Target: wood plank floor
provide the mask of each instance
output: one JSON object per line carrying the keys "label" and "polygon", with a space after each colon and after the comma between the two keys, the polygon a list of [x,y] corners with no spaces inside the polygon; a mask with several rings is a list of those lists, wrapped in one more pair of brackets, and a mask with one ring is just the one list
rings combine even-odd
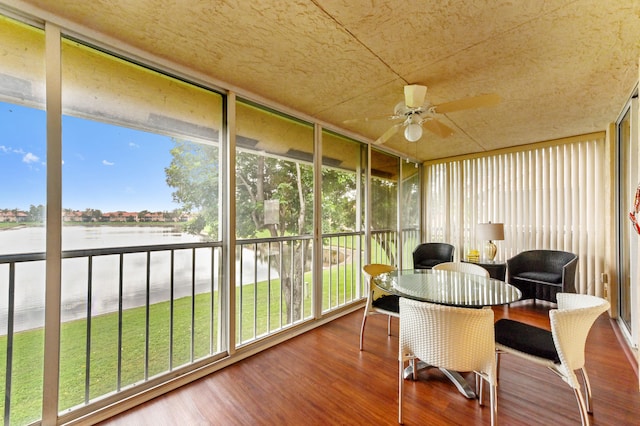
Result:
{"label": "wood plank floor", "polygon": [[[101,423],[107,425],[390,425],[397,424],[397,323],[395,319],[391,337],[386,336],[386,317],[376,316],[368,318],[364,351],[359,351],[358,342],[362,311],[358,311],[240,362]],[[579,414],[573,391],[551,371],[506,355],[502,357],[498,394],[498,420],[501,425],[580,425]],[[640,394],[635,373],[619,344],[607,314],[603,314],[592,328],[587,344],[587,367],[593,389],[594,413],[591,419],[593,425],[640,425]],[[490,414],[488,407],[480,407],[476,400],[468,400],[436,369],[420,371],[418,382],[405,381],[404,420],[406,425],[489,425]],[[548,305],[522,302],[509,307],[493,308],[497,319],[506,316],[536,325],[548,327]]]}

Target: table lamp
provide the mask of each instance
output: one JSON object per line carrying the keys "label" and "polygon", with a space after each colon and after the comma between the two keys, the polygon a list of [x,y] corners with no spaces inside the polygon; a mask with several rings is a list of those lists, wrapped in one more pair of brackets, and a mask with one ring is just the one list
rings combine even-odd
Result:
{"label": "table lamp", "polygon": [[482,240],[489,240],[485,248],[485,257],[489,262],[493,262],[497,252],[497,248],[493,241],[504,240],[504,224],[500,223],[482,223],[478,224],[476,229],[478,238]]}

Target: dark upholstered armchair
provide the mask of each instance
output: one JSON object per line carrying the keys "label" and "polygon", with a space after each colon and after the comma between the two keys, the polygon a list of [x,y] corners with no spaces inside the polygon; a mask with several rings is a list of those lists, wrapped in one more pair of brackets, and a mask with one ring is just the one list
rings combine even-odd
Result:
{"label": "dark upholstered armchair", "polygon": [[507,281],[522,291],[522,299],[537,299],[557,303],[556,294],[560,292],[567,293],[576,293],[575,279],[578,256],[572,253],[553,250],[532,250],[522,252],[507,260]]}
{"label": "dark upholstered armchair", "polygon": [[414,269],[430,269],[437,264],[447,262],[453,261],[454,249],[453,245],[446,243],[422,243],[416,247],[413,253],[413,257]]}

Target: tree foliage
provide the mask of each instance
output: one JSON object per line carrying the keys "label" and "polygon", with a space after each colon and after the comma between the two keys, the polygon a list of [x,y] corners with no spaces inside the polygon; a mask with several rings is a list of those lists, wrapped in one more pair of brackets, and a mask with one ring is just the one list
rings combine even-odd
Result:
{"label": "tree foliage", "polygon": [[[236,213],[235,221],[237,238],[242,239],[261,237],[307,236],[312,233],[314,216],[313,205],[313,168],[311,164],[282,157],[271,156],[256,152],[241,151],[236,154],[236,186],[235,191]],[[184,211],[192,213],[185,229],[189,232],[219,239],[220,162],[217,147],[176,140],[173,150],[171,164],[165,169],[167,184],[174,189],[173,200],[181,204]],[[324,167],[322,171],[322,229],[325,234],[356,230],[358,219],[357,202],[359,176],[356,172]],[[304,272],[310,270],[311,246],[309,240],[294,239],[283,242],[278,253],[263,254],[265,260],[279,273],[288,318],[291,322],[300,319],[303,302]],[[379,204],[378,212],[385,212],[389,196],[396,191],[395,183],[382,182],[374,185],[374,202]],[[279,207],[275,220],[265,222],[265,204],[268,200]],[[395,208],[379,217],[381,227],[387,229],[395,220]]]}
{"label": "tree foliage", "polygon": [[336,169],[324,168],[322,176],[322,229],[324,233],[332,233],[348,231],[355,231],[357,224],[357,184],[358,174]]}
{"label": "tree foliage", "polygon": [[171,152],[172,160],[169,166],[165,170],[167,184],[174,189],[172,196],[174,201],[181,204],[184,211],[195,213],[185,226],[186,231],[195,234],[200,234],[214,240],[219,239],[219,161],[218,147],[184,141],[174,141],[175,145]]}
{"label": "tree foliage", "polygon": [[28,216],[29,216],[29,220],[33,222],[43,222],[45,218],[46,211],[45,207],[41,204],[37,206],[33,205],[30,205]]}
{"label": "tree foliage", "polygon": [[[236,233],[238,238],[253,238],[267,233],[271,237],[280,237],[288,235],[309,235],[313,228],[313,215],[311,210],[313,193],[313,167],[296,162],[255,153],[239,152],[236,157]],[[168,185],[174,189],[173,199],[182,205],[184,210],[193,213],[185,229],[191,233],[204,234],[211,238],[219,238],[219,193],[220,183],[218,150],[213,147],[178,140],[171,151],[172,163],[165,169]],[[279,253],[268,257],[271,267],[279,271],[282,291],[288,317],[291,322],[300,318],[302,305],[303,273],[310,268],[306,263],[310,244],[296,240],[286,242]],[[272,223],[264,223],[264,208],[266,200],[277,200],[279,205],[277,219]]]}

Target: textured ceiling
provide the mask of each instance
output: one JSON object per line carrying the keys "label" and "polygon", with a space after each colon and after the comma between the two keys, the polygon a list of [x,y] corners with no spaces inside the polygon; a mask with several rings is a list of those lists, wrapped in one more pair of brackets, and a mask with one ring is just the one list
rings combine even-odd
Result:
{"label": "textured ceiling", "polygon": [[637,80],[640,55],[640,1],[605,0],[510,0],[494,1],[418,0],[409,2],[397,0],[262,0],[258,1],[160,0],[24,0],[0,0],[4,4],[25,10],[82,33],[89,29],[93,37],[115,40],[242,91],[276,103],[373,141],[393,124],[386,119],[343,122],[348,119],[392,115],[394,105],[403,99],[403,85],[417,83],[428,86],[427,98],[433,105],[487,93],[498,93],[503,101],[497,106],[449,113],[438,118],[456,131],[454,135],[444,139],[428,132],[416,143],[408,143],[399,131],[385,146],[416,159],[425,160],[484,151],[604,130],[616,118]]}

